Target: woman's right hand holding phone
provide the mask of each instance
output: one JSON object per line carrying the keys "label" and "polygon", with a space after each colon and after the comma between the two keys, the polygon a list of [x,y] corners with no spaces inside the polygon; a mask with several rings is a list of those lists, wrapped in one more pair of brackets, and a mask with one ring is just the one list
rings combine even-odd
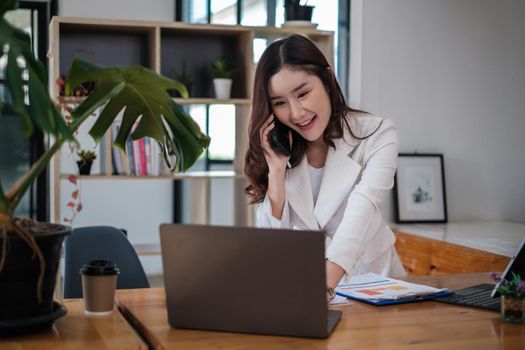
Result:
{"label": "woman's right hand holding phone", "polygon": [[272,113],[266,121],[265,121],[260,130],[260,142],[264,151],[264,155],[269,169],[268,178],[268,183],[267,196],[269,197],[272,209],[272,214],[276,219],[281,219],[283,214],[285,198],[285,173],[290,157],[281,154],[277,152],[271,147],[269,139],[270,134],[275,127],[275,118]]}
{"label": "woman's right hand holding phone", "polygon": [[289,162],[290,157],[286,156],[275,150],[272,146],[270,142],[271,133],[275,129],[276,125],[276,120],[273,114],[271,114],[261,127],[260,132],[260,140],[264,151],[264,155],[269,168],[270,173],[275,171],[284,173]]}

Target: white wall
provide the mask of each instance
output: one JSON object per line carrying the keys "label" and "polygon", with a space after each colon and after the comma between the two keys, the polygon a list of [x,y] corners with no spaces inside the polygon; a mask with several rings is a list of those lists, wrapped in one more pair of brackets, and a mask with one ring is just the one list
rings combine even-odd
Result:
{"label": "white wall", "polygon": [[361,56],[351,60],[351,73],[361,70],[361,74],[352,74],[351,100],[370,112],[393,119],[398,128],[401,152],[435,152],[444,153],[449,220],[479,219],[502,219],[525,222],[525,41],[525,0],[353,0],[354,16],[361,11],[361,26],[357,20],[356,32],[362,29],[361,35],[354,43],[353,53],[360,51]]}
{"label": "white wall", "polygon": [[153,20],[164,20],[169,21],[175,19],[175,0],[78,0],[59,0],[59,14],[62,16],[83,17],[113,19]]}

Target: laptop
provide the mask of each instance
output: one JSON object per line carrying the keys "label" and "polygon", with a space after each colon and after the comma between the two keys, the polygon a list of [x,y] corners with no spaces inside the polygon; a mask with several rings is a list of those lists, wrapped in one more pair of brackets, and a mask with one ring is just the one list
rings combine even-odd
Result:
{"label": "laptop", "polygon": [[[458,290],[453,295],[446,297],[441,297],[433,299],[435,301],[452,304],[480,308],[497,311],[500,311],[500,297],[497,291],[497,285],[489,284],[480,284],[473,286]],[[514,255],[509,262],[501,277],[506,280],[511,280],[512,276],[511,272],[513,272],[520,275],[523,280],[525,277],[525,236],[517,248],[517,249]]]}
{"label": "laptop", "polygon": [[160,229],[161,246],[168,318],[171,327],[195,329],[320,338],[327,338],[341,316],[341,311],[328,310],[326,295],[325,260],[325,240],[323,232],[267,229],[255,228],[172,224],[161,224]]}

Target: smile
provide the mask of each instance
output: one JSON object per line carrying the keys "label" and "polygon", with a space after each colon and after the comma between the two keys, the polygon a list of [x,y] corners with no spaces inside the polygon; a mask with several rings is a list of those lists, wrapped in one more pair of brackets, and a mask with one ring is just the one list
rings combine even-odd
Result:
{"label": "smile", "polygon": [[310,129],[314,126],[316,117],[315,115],[314,117],[302,123],[298,124],[296,124],[302,131],[306,131]]}

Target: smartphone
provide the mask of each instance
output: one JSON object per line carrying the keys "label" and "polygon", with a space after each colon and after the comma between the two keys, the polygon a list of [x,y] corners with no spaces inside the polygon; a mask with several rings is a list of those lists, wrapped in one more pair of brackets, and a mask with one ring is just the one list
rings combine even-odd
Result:
{"label": "smartphone", "polygon": [[290,145],[289,134],[290,129],[276,118],[274,120],[275,125],[273,130],[270,133],[269,137],[269,141],[271,146],[275,151],[284,155],[290,157],[291,153],[291,149]]}

